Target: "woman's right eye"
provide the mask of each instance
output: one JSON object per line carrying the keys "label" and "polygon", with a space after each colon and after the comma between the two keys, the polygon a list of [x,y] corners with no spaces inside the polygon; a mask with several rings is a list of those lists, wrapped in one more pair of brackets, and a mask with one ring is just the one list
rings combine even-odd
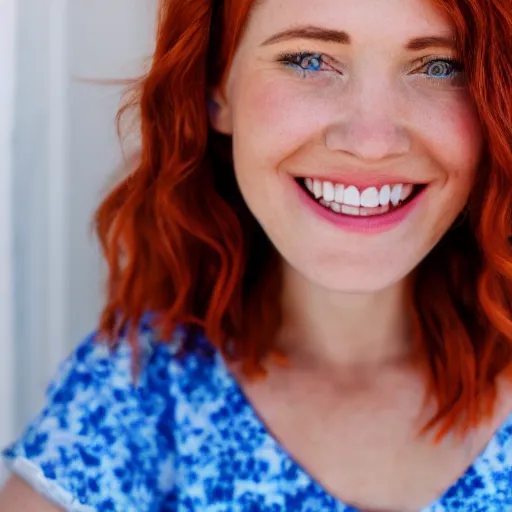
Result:
{"label": "woman's right eye", "polygon": [[321,71],[336,71],[333,67],[326,62],[326,58],[323,54],[317,53],[299,52],[297,53],[293,53],[281,55],[278,59],[278,61],[291,68],[297,71],[301,77],[306,77],[314,73]]}

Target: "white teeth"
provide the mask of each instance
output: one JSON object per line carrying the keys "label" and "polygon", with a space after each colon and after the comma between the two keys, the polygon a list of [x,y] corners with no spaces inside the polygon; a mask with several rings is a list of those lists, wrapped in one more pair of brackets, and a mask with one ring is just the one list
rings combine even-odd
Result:
{"label": "white teeth", "polygon": [[379,201],[381,206],[385,206],[389,204],[390,199],[391,195],[391,187],[388,185],[384,185],[380,191],[379,197]]}
{"label": "white teeth", "polygon": [[313,182],[313,193],[316,199],[322,197],[323,190],[323,186],[321,181],[315,179]]}
{"label": "white teeth", "polygon": [[337,213],[344,213],[348,215],[372,215],[386,213],[393,206],[399,205],[401,201],[405,201],[414,191],[414,185],[408,184],[383,185],[380,189],[377,187],[369,187],[360,192],[358,188],[352,185],[348,186],[341,184],[335,184],[329,181],[323,181],[311,178],[304,178],[304,185],[321,204]]}
{"label": "white teeth", "polygon": [[335,201],[341,205],[344,201],[344,192],[345,188],[344,185],[340,184],[336,184],[335,187]]}
{"label": "white teeth", "polygon": [[334,186],[331,182],[324,182],[323,185],[323,196],[324,200],[330,203],[330,202],[334,201],[335,197],[335,193]]}
{"label": "white teeth", "polygon": [[399,203],[401,199],[402,189],[403,188],[402,184],[398,184],[393,187],[393,188],[391,192],[391,202],[395,207]]}
{"label": "white teeth", "polygon": [[344,204],[350,206],[359,207],[360,205],[360,194],[358,190],[355,186],[350,186],[344,190]]}
{"label": "white teeth", "polygon": [[379,193],[376,187],[371,187],[364,190],[361,194],[360,202],[362,207],[375,207],[379,206]]}
{"label": "white teeth", "polygon": [[343,204],[341,208],[342,213],[349,215],[358,216],[359,216],[359,209],[358,207],[350,206]]}

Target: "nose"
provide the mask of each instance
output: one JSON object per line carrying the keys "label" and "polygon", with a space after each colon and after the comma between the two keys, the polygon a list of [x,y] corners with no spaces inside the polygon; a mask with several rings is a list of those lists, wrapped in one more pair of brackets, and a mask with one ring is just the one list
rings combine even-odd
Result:
{"label": "nose", "polygon": [[390,159],[405,154],[410,150],[411,142],[410,135],[406,127],[403,110],[399,104],[400,99],[390,92],[389,87],[375,84],[362,88],[347,96],[338,110],[336,118],[327,128],[324,135],[326,147],[331,151],[347,153],[362,161],[370,163]]}

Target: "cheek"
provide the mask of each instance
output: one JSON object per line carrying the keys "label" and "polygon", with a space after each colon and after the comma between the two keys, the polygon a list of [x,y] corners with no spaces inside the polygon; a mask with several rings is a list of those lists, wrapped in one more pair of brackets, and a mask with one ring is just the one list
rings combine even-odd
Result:
{"label": "cheek", "polygon": [[327,121],[327,114],[318,95],[312,95],[311,88],[292,86],[287,79],[274,80],[252,79],[240,84],[234,96],[234,138],[235,150],[244,152],[248,157],[257,154],[259,164],[270,163],[275,164],[285,156],[297,149],[304,143],[313,141]]}
{"label": "cheek", "polygon": [[428,105],[419,102],[416,109],[416,124],[427,149],[438,166],[445,171],[445,178],[465,182],[470,186],[481,157],[483,139],[480,122],[472,100],[465,91],[459,91],[439,101],[430,101]]}

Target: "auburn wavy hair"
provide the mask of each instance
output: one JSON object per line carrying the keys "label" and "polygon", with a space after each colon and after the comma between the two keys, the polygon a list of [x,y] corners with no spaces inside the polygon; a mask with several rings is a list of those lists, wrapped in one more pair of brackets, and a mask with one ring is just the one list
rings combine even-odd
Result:
{"label": "auburn wavy hair", "polygon": [[[141,151],[135,167],[109,194],[96,211],[95,224],[108,265],[107,298],[100,322],[100,331],[114,341],[127,325],[136,326],[149,310],[166,340],[178,325],[189,327],[188,333],[199,330],[229,359],[241,361],[248,376],[264,374],[264,357],[271,355],[283,356],[273,349],[271,340],[280,323],[279,293],[280,283],[279,257],[245,204],[235,182],[230,139],[213,132],[208,123],[208,91],[224,82],[238,44],[256,0],[160,0],[156,48],[149,71],[135,85],[130,102],[118,113],[135,106],[140,120]],[[470,92],[478,111],[485,139],[481,165],[467,210],[416,270],[411,300],[417,340],[423,350],[430,397],[436,398],[437,412],[425,428],[438,427],[438,439],[454,428],[463,433],[492,413],[497,393],[497,377],[510,370],[512,362],[512,7],[511,0],[431,0],[447,13],[455,26],[459,56],[464,63]]]}

